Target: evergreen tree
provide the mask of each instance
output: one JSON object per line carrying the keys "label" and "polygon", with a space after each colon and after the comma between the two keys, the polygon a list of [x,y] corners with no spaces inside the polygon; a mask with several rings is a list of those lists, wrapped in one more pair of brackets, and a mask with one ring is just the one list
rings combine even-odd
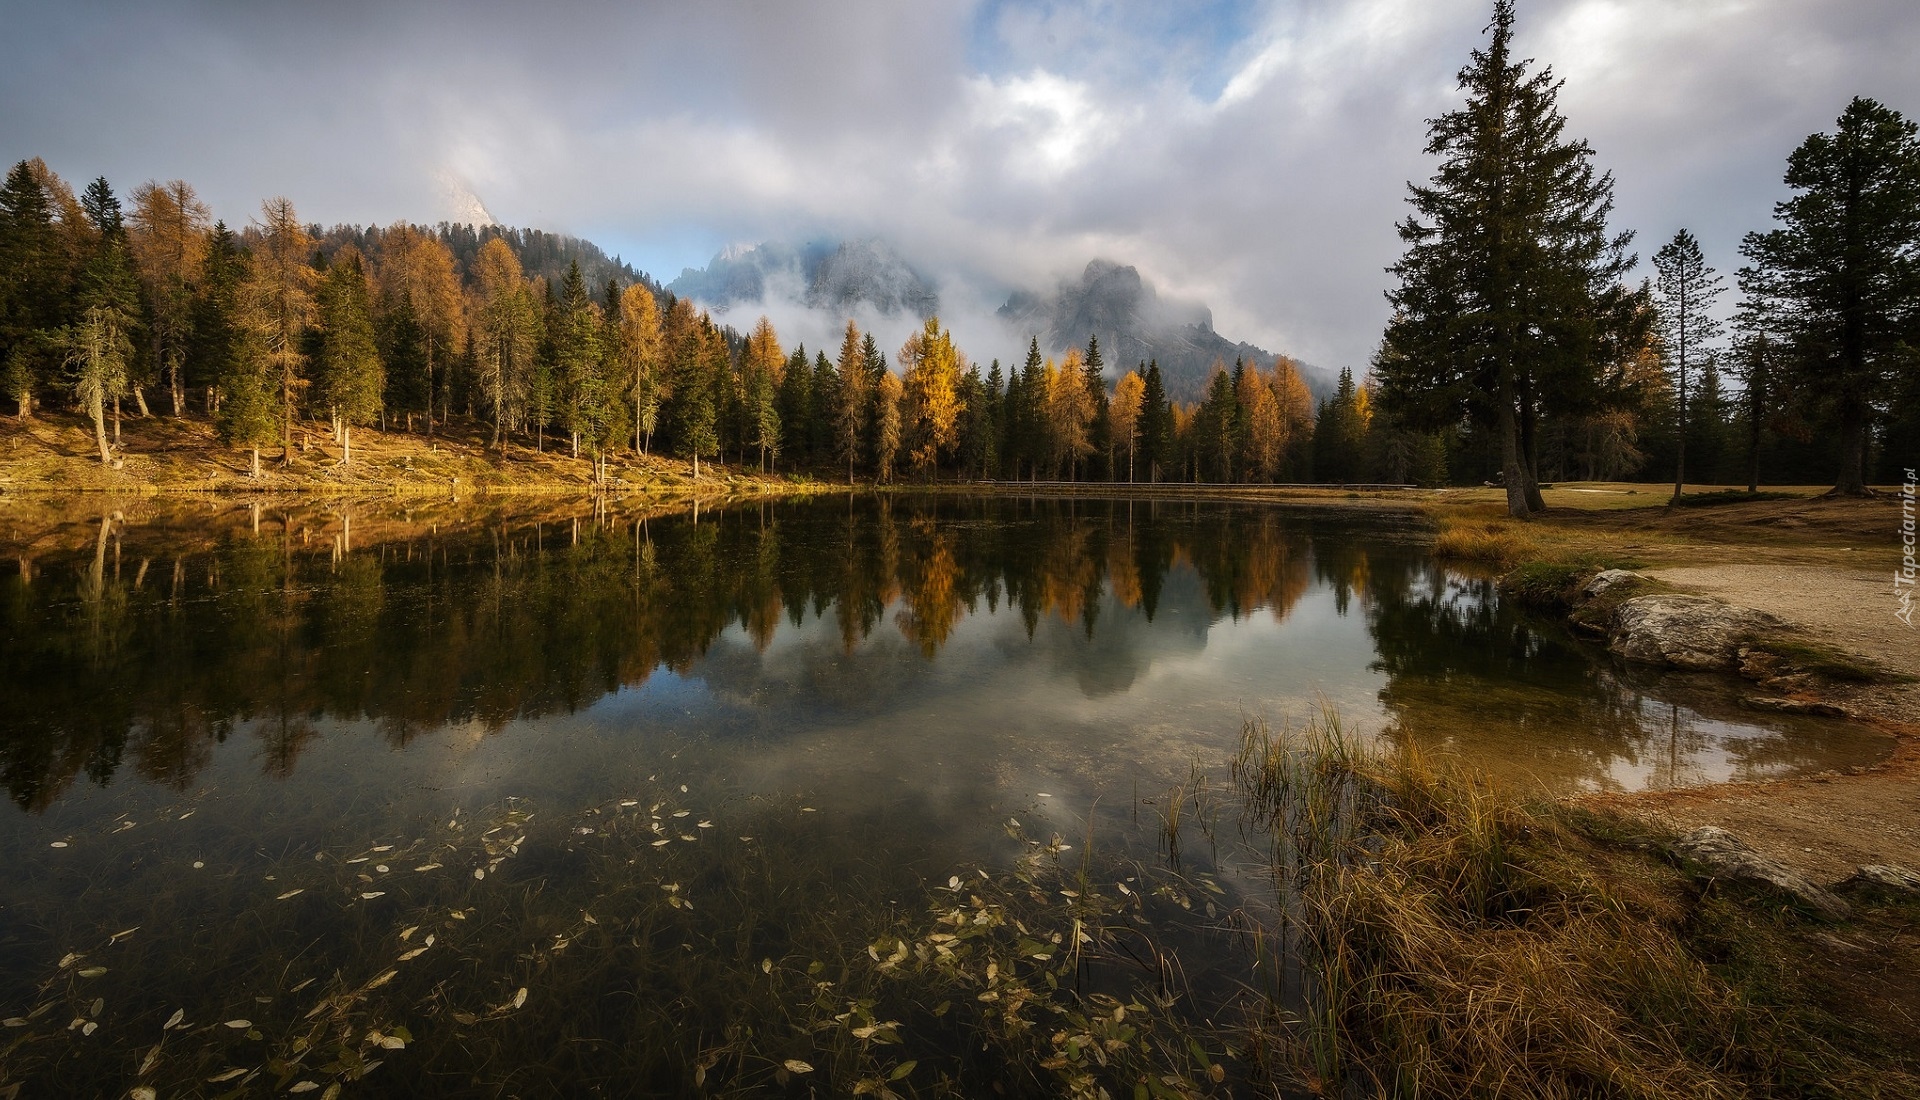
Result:
{"label": "evergreen tree", "polygon": [[1524,518],[1543,507],[1533,472],[1532,427],[1544,404],[1571,411],[1600,403],[1612,383],[1606,353],[1631,318],[1619,279],[1634,261],[1625,251],[1630,235],[1607,236],[1606,220],[1611,208],[1612,176],[1595,174],[1586,142],[1566,140],[1556,102],[1560,84],[1546,68],[1533,75],[1511,55],[1514,0],[1496,0],[1489,43],[1458,74],[1467,105],[1431,121],[1426,152],[1442,160],[1430,184],[1411,187],[1415,214],[1397,226],[1408,252],[1389,270],[1400,282],[1387,296],[1396,311],[1385,335],[1395,354],[1383,357],[1385,396],[1398,414],[1437,428],[1468,420],[1495,432],[1510,514]]}
{"label": "evergreen tree", "polygon": [[[108,405],[115,409],[115,442],[118,442],[118,401],[127,391],[134,347],[131,335],[139,310],[136,278],[122,233],[113,230],[113,208],[107,206],[99,248],[83,270],[79,288],[80,317],[65,330],[63,345],[75,395],[94,423],[102,463],[113,461],[104,428]],[[88,195],[98,209],[102,203],[101,191],[90,186]]]}
{"label": "evergreen tree", "polygon": [[1162,470],[1172,464],[1174,439],[1172,411],[1166,396],[1162,375],[1156,359],[1147,363],[1142,401],[1142,438],[1140,447],[1150,483],[1159,481]]}
{"label": "evergreen tree", "polygon": [[1722,278],[1706,263],[1697,241],[1689,231],[1682,229],[1655,253],[1653,260],[1658,276],[1655,292],[1661,319],[1661,331],[1673,375],[1679,446],[1676,454],[1673,502],[1679,501],[1685,481],[1686,442],[1689,432],[1688,420],[1689,366],[1712,367],[1712,342],[1720,334],[1720,324],[1710,311],[1721,289]]}
{"label": "evergreen tree", "polygon": [[814,376],[811,363],[802,344],[788,359],[780,379],[776,403],[777,418],[781,426],[782,450],[791,464],[804,465],[812,458],[811,433],[816,421],[814,390]]}
{"label": "evergreen tree", "polygon": [[528,391],[537,339],[536,307],[516,256],[506,243],[495,237],[481,246],[474,263],[476,292],[474,352],[477,383],[493,420],[492,448],[504,447],[504,432],[518,421]]}
{"label": "evergreen tree", "polygon": [[0,383],[23,419],[31,415],[36,392],[48,384],[48,357],[55,344],[65,280],[64,262],[50,199],[28,161],[21,161],[10,170],[0,190],[0,373]]}
{"label": "evergreen tree", "polygon": [[598,438],[597,428],[606,420],[606,410],[601,407],[602,388],[599,377],[603,354],[599,345],[601,320],[589,295],[577,259],[568,266],[555,307],[551,343],[553,350],[555,404],[562,429],[569,435],[573,456],[578,458],[583,437]]}
{"label": "evergreen tree", "polygon": [[[1104,372],[1104,362],[1096,335],[1090,335],[1085,361],[1082,365],[1083,382],[1090,401],[1092,417],[1088,427],[1089,458],[1099,458],[1106,462],[1105,476],[1111,479],[1112,464],[1110,458],[1111,437],[1108,426],[1108,395]],[[1090,469],[1089,477],[1094,475]]]}
{"label": "evergreen tree", "polygon": [[316,400],[330,412],[342,450],[340,465],[351,464],[351,431],[354,426],[373,423],[381,414],[386,378],[373,324],[370,295],[358,251],[348,248],[331,263],[321,281],[318,296],[318,321],[321,339],[317,363]]}
{"label": "evergreen tree", "polygon": [[1811,135],[1789,156],[1785,182],[1796,194],[1774,206],[1778,229],[1746,236],[1740,250],[1750,264],[1739,272],[1747,328],[1775,340],[1782,350],[1774,384],[1791,390],[1802,409],[1837,422],[1841,462],[1832,492],[1839,495],[1864,495],[1869,432],[1897,392],[1917,387],[1914,347],[1920,335],[1920,138],[1912,121],[1870,99],[1855,98],[1839,118],[1836,133]]}
{"label": "evergreen tree", "polygon": [[870,386],[861,336],[855,322],[848,320],[837,364],[836,402],[834,412],[834,435],[835,453],[847,466],[849,485],[853,484],[856,465],[860,459],[870,417]]}

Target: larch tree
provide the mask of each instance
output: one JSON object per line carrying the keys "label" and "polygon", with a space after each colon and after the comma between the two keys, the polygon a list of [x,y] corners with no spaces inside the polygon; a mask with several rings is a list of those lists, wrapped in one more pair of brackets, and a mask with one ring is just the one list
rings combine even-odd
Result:
{"label": "larch tree", "polygon": [[1080,462],[1093,452],[1092,427],[1098,409],[1088,389],[1082,354],[1077,348],[1070,348],[1058,366],[1049,361],[1045,367],[1047,419],[1053,444],[1056,468],[1063,467],[1077,480]]}
{"label": "larch tree", "polygon": [[[420,330],[423,408],[426,431],[430,437],[434,432],[438,394],[443,388],[457,349],[465,344],[467,319],[459,272],[452,252],[443,241],[408,224],[396,223],[382,235],[378,266],[373,274],[385,309],[393,310],[402,299],[407,303]],[[446,411],[442,407],[438,415],[443,419]]]}
{"label": "larch tree", "polygon": [[1706,263],[1696,238],[1683,228],[1652,257],[1656,271],[1655,296],[1660,319],[1660,330],[1673,378],[1678,430],[1673,503],[1679,503],[1685,481],[1686,440],[1688,433],[1689,373],[1692,368],[1712,365],[1712,343],[1721,333],[1721,324],[1711,311],[1722,286],[1722,278]]}
{"label": "larch tree", "polygon": [[1109,437],[1117,446],[1124,446],[1127,454],[1127,481],[1132,482],[1134,478],[1135,455],[1147,385],[1138,371],[1128,371],[1116,384],[1108,409]]}
{"label": "larch tree", "polygon": [[474,322],[479,380],[493,415],[493,449],[501,449],[506,425],[516,417],[525,394],[537,337],[535,306],[517,257],[503,239],[492,237],[482,246],[473,266],[477,297]]}
{"label": "larch tree", "polygon": [[[778,390],[789,366],[772,323],[764,315],[759,318],[747,340],[742,366],[746,417],[747,443],[759,450],[759,467],[764,473],[769,467],[769,456],[777,457],[781,447],[781,422],[778,406]],[[803,350],[796,369],[804,372],[806,364]]]}
{"label": "larch tree", "polygon": [[870,388],[859,329],[853,320],[848,319],[836,364],[836,401],[834,409],[834,444],[836,453],[847,465],[849,485],[853,484],[856,466],[862,450],[862,441],[868,421],[869,392]]}
{"label": "larch tree", "polygon": [[877,479],[883,483],[891,481],[894,464],[902,443],[902,405],[903,387],[898,376],[889,371],[883,371],[874,394],[874,410],[875,424],[873,448]]}
{"label": "larch tree", "polygon": [[660,410],[669,393],[662,360],[662,338],[658,305],[652,293],[645,285],[637,283],[622,291],[619,316],[620,336],[618,347],[624,376],[633,408],[634,446],[638,453],[650,453],[652,436],[658,425]]}
{"label": "larch tree", "polygon": [[955,446],[961,409],[960,381],[965,369],[961,354],[952,341],[951,333],[941,327],[937,317],[928,318],[922,330],[908,338],[896,358],[903,372],[904,407],[902,414],[910,460],[923,474],[936,476],[940,462]]}
{"label": "larch tree", "polygon": [[1249,480],[1275,481],[1285,458],[1290,428],[1275,395],[1271,379],[1263,375],[1256,364],[1245,370],[1238,388],[1238,399],[1246,427],[1245,464]]}
{"label": "larch tree", "polygon": [[386,379],[375,334],[370,296],[359,252],[349,245],[335,256],[321,281],[317,297],[317,313],[320,338],[316,365],[318,402],[330,412],[335,436],[342,446],[340,465],[351,464],[351,428],[372,423],[380,416]]}
{"label": "larch tree", "polygon": [[264,201],[258,223],[259,241],[253,250],[249,278],[244,288],[242,317],[254,336],[253,350],[265,357],[269,375],[275,379],[278,389],[283,466],[293,462],[293,425],[297,401],[304,386],[302,339],[315,314],[313,288],[318,275],[308,261],[313,243],[289,199],[278,197]]}
{"label": "larch tree", "polygon": [[1398,417],[1438,428],[1469,420],[1491,430],[1499,445],[1509,513],[1523,519],[1544,508],[1534,471],[1534,423],[1544,405],[1576,408],[1594,402],[1607,379],[1604,351],[1630,312],[1620,309],[1620,279],[1635,261],[1626,251],[1630,233],[1609,236],[1606,223],[1612,207],[1612,176],[1594,173],[1590,146],[1568,138],[1556,102],[1560,85],[1548,67],[1532,74],[1512,53],[1514,0],[1496,0],[1488,45],[1475,51],[1458,76],[1467,103],[1430,121],[1426,153],[1441,160],[1429,184],[1409,186],[1414,214],[1396,226],[1408,251],[1389,271],[1399,282],[1387,295],[1395,313],[1385,335],[1393,353],[1382,357],[1384,394]]}
{"label": "larch tree", "polygon": [[1797,404],[1836,423],[1841,447],[1833,495],[1865,495],[1868,440],[1873,423],[1884,418],[1892,395],[1914,385],[1920,364],[1914,348],[1920,341],[1920,141],[1913,121],[1871,99],[1855,98],[1840,117],[1835,132],[1811,135],[1789,156],[1785,182],[1796,194],[1775,206],[1776,229],[1747,235],[1740,250],[1750,264],[1739,272],[1744,327],[1778,345],[1778,364],[1771,381],[1793,392]]}
{"label": "larch tree", "polygon": [[260,447],[274,439],[274,383],[269,360],[257,330],[246,322],[245,291],[250,282],[250,260],[224,222],[216,224],[210,236],[200,281],[193,328],[194,355],[212,374],[209,403],[218,438],[226,445],[251,449],[250,476],[260,478]]}
{"label": "larch tree", "polygon": [[176,419],[184,416],[186,403],[186,355],[190,345],[197,278],[202,270],[207,249],[210,211],[187,182],[176,179],[163,184],[150,181],[133,190],[129,242],[149,301],[151,318],[149,332],[152,360],[164,374]]}

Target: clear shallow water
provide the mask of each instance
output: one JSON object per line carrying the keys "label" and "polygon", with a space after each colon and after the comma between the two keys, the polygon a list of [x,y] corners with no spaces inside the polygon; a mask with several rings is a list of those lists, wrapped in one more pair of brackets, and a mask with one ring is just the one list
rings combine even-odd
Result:
{"label": "clear shallow water", "polygon": [[[139,1082],[139,1064],[176,1006],[199,1028],[183,1081],[287,1059],[295,987],[410,949],[396,934],[435,915],[465,963],[384,1010],[450,1035],[413,1072],[480,1057],[447,1015],[481,1018],[543,980],[541,952],[606,931],[580,917],[636,881],[655,891],[760,867],[772,896],[796,898],[796,915],[683,913],[681,956],[770,958],[832,907],[913,909],[957,868],[1010,867],[1038,841],[1148,865],[1164,856],[1159,827],[1169,788],[1224,767],[1246,718],[1296,723],[1324,704],[1360,734],[1418,745],[1550,793],[1757,778],[1872,763],[1886,745],[1842,723],[1742,711],[1729,684],[1637,673],[1502,604],[1488,579],[1444,568],[1388,521],[1242,506],[1070,501],[836,498],[663,517],[591,509],[401,509],[389,503],[268,508],[138,506],[117,519],[79,513],[2,552],[20,564],[0,582],[0,825],[0,1015],[26,1021],[0,1034],[0,1083]],[[592,1043],[637,1024],[618,1013],[591,1026],[535,1000],[516,1026]],[[1189,833],[1189,866],[1222,875],[1222,902],[1249,884],[1213,840]],[[663,971],[653,979],[725,1030],[725,1006],[702,1003],[701,979]],[[491,1094],[511,1087],[423,1075],[406,1087]],[[631,846],[599,849],[613,817],[633,824]],[[646,999],[648,980],[626,975],[623,997]]]}

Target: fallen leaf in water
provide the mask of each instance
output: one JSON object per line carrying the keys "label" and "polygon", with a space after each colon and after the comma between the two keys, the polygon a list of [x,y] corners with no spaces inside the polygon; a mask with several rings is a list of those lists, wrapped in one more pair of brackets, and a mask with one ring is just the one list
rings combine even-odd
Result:
{"label": "fallen leaf in water", "polygon": [[485,877],[485,870],[481,868],[476,868],[473,872],[473,878],[476,880],[483,880]]}
{"label": "fallen leaf in water", "polygon": [[207,1078],[208,1083],[221,1083],[232,1080],[245,1074],[247,1070],[243,1068],[232,1068],[218,1075]]}
{"label": "fallen leaf in water", "polygon": [[105,1005],[104,997],[100,997],[95,1000],[91,1006],[88,1015],[98,1017],[104,1009]]}
{"label": "fallen leaf in water", "polygon": [[420,947],[408,951],[399,956],[397,962],[406,962],[415,958],[424,953],[428,949],[425,947]]}
{"label": "fallen leaf in water", "polygon": [[114,934],[110,937],[109,944],[115,943],[139,930],[139,925]]}
{"label": "fallen leaf in water", "polygon": [[193,869],[203,869],[206,864],[202,861],[195,861],[192,865]]}
{"label": "fallen leaf in water", "polygon": [[163,1026],[163,1030],[170,1030],[180,1025],[184,1020],[184,1009],[176,1009]]}
{"label": "fallen leaf in water", "polygon": [[0,1026],[4,1026],[10,1028],[27,1026],[29,1022],[27,1019],[18,1016],[6,1018],[4,1021],[0,1021]]}
{"label": "fallen leaf in water", "polygon": [[370,891],[364,892],[360,895],[363,900],[372,900],[384,896],[385,891]]}
{"label": "fallen leaf in water", "polygon": [[[146,1055],[137,1073],[144,1076],[157,1064],[162,1049],[157,1043]],[[153,1096],[152,1090],[148,1090],[148,1095]]]}
{"label": "fallen leaf in water", "polygon": [[316,1091],[321,1087],[318,1083],[311,1080],[302,1080],[289,1087],[287,1091],[294,1094]]}
{"label": "fallen leaf in water", "polygon": [[[156,1100],[157,1096],[156,1090],[149,1086],[137,1086],[130,1091],[128,1100]],[[143,1066],[142,1073],[147,1071]]]}
{"label": "fallen leaf in water", "polygon": [[197,810],[189,810],[179,816],[178,820],[185,820],[193,815]]}
{"label": "fallen leaf in water", "polygon": [[384,1035],[378,1041],[378,1045],[384,1049],[395,1050],[404,1049],[406,1043],[402,1038],[392,1035]]}
{"label": "fallen leaf in water", "polygon": [[365,856],[345,860],[345,863],[350,865],[368,862],[371,857]]}
{"label": "fallen leaf in water", "polygon": [[384,864],[375,865],[375,871],[382,874],[389,873],[389,867]]}
{"label": "fallen leaf in water", "polygon": [[797,1059],[788,1059],[783,1064],[788,1071],[797,1074],[803,1074],[812,1072],[814,1067],[807,1062]]}
{"label": "fallen leaf in water", "polygon": [[652,842],[651,846],[658,848],[666,845],[670,843],[670,839],[663,839]]}
{"label": "fallen leaf in water", "polygon": [[397,974],[398,970],[388,970],[368,983],[365,989],[370,990],[381,987],[393,979]]}
{"label": "fallen leaf in water", "polygon": [[93,1021],[87,1021],[81,1028],[83,1036],[90,1036],[99,1026],[97,1022]]}
{"label": "fallen leaf in water", "polygon": [[438,869],[443,865],[439,863],[427,863],[414,868],[414,872],[425,872]]}
{"label": "fallen leaf in water", "polygon": [[244,1017],[230,1020],[224,1022],[224,1026],[228,1027],[235,1030],[244,1030],[252,1027],[252,1022]]}
{"label": "fallen leaf in water", "polygon": [[372,852],[377,853],[386,852],[392,850],[393,845],[381,845],[371,849]]}
{"label": "fallen leaf in water", "polygon": [[69,953],[62,957],[58,965],[63,970],[82,957],[80,953]]}
{"label": "fallen leaf in water", "polygon": [[79,977],[86,978],[94,978],[102,975],[108,972],[108,968],[96,966],[82,969],[77,972]]}
{"label": "fallen leaf in water", "polygon": [[283,893],[277,896],[276,900],[287,900],[304,892],[304,888],[297,888]]}

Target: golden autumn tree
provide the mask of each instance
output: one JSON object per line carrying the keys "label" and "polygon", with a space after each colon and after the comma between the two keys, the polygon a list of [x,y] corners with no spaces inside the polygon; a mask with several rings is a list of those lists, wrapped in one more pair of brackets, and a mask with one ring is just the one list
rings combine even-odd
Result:
{"label": "golden autumn tree", "polygon": [[1129,370],[1116,384],[1113,396],[1108,407],[1109,438],[1114,446],[1124,446],[1127,454],[1127,482],[1134,481],[1134,459],[1146,389],[1144,380],[1138,372]]}
{"label": "golden autumn tree", "polygon": [[1087,386],[1081,353],[1078,349],[1070,349],[1058,365],[1050,361],[1045,365],[1047,418],[1054,444],[1056,475],[1060,467],[1067,466],[1076,474],[1079,461],[1094,451],[1091,429],[1097,410],[1096,399]]}
{"label": "golden autumn tree", "polygon": [[305,383],[301,370],[303,360],[302,341],[315,313],[314,288],[318,275],[308,261],[314,244],[288,198],[277,197],[263,201],[249,276],[242,294],[242,321],[257,341],[255,348],[266,360],[268,376],[277,380],[281,407],[282,465],[291,465],[293,456],[292,429],[297,398]]}
{"label": "golden autumn tree", "polygon": [[854,320],[848,319],[842,345],[835,367],[837,389],[833,428],[835,450],[847,462],[849,486],[854,483],[855,467],[861,451],[861,440],[867,421],[871,386],[866,366],[861,335]]}
{"label": "golden autumn tree", "polygon": [[657,428],[661,406],[671,392],[663,365],[662,336],[658,305],[651,291],[644,285],[636,283],[622,292],[620,317],[621,337],[618,346],[624,374],[634,406],[635,450],[640,453],[650,453],[652,435]]}
{"label": "golden autumn tree", "polygon": [[477,288],[474,323],[480,380],[494,415],[493,448],[502,447],[504,425],[514,416],[522,399],[536,344],[536,303],[523,277],[521,265],[510,247],[496,236],[483,245],[474,265]]}
{"label": "golden autumn tree", "polygon": [[954,345],[950,332],[941,328],[937,317],[928,319],[922,331],[909,337],[898,353],[898,361],[903,372],[904,407],[901,413],[912,463],[924,473],[937,474],[939,461],[955,444],[962,405],[960,378],[965,369],[962,355]]}
{"label": "golden autumn tree", "polygon": [[150,181],[134,189],[128,241],[150,305],[151,322],[149,332],[153,362],[165,372],[175,418],[185,415],[184,363],[192,320],[194,285],[203,268],[207,252],[210,211],[186,181],[174,180],[161,184]]}
{"label": "golden autumn tree", "polygon": [[874,447],[877,479],[883,482],[891,481],[892,470],[902,441],[902,417],[901,412],[903,387],[899,377],[890,371],[884,371],[875,389],[875,430]]}
{"label": "golden autumn tree", "polygon": [[745,412],[746,443],[759,449],[761,471],[767,470],[769,452],[777,457],[780,444],[781,427],[777,404],[777,395],[786,365],[786,357],[771,321],[762,314],[748,338],[743,361],[742,395]]}
{"label": "golden autumn tree", "polygon": [[1292,460],[1297,475],[1298,458],[1310,443],[1313,427],[1313,403],[1311,394],[1296,362],[1289,357],[1281,356],[1276,359],[1274,371],[1269,377],[1278,415],[1285,430],[1281,448],[1283,466]]}
{"label": "golden autumn tree", "polygon": [[1288,429],[1269,379],[1263,376],[1256,366],[1251,366],[1241,375],[1236,394],[1245,427],[1244,459],[1249,480],[1273,481],[1285,456]]}
{"label": "golden autumn tree", "polygon": [[460,279],[452,251],[439,239],[404,223],[396,223],[382,236],[379,266],[373,274],[384,309],[392,310],[404,301],[420,326],[426,399],[425,420],[428,435],[432,434],[435,424],[434,397],[456,352],[466,339],[466,316]]}

